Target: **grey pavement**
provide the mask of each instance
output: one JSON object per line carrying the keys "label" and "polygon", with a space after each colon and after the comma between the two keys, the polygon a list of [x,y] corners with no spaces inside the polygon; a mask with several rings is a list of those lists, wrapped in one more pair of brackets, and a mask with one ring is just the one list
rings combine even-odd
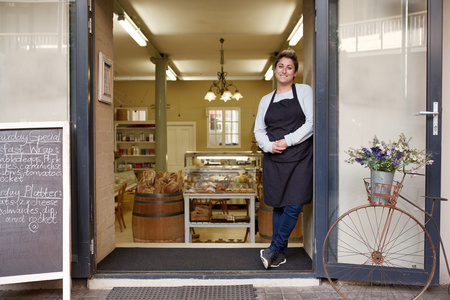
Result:
{"label": "grey pavement", "polygon": [[[318,286],[306,287],[256,287],[254,289],[255,300],[285,300],[304,299],[325,300],[342,299],[333,289],[328,282],[324,282]],[[24,290],[22,291],[0,291],[0,299],[4,300],[15,299],[62,299],[62,290]],[[71,299],[80,300],[106,300],[111,290],[90,290],[80,287],[71,289]],[[422,300],[439,300],[450,299],[450,296],[447,291],[448,286],[430,287],[420,298]]]}

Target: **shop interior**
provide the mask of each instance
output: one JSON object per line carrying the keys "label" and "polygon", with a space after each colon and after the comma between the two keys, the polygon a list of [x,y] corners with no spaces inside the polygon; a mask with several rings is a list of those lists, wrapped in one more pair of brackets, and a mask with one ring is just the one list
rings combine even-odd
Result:
{"label": "shop interior", "polygon": [[[223,249],[244,251],[248,248],[257,271],[263,267],[259,261],[259,249],[268,247],[272,237],[271,210],[264,202],[262,179],[262,154],[254,139],[253,126],[260,98],[273,90],[274,83],[272,78],[264,78],[264,73],[269,73],[274,54],[284,48],[291,47],[296,51],[299,59],[299,72],[295,82],[305,83],[304,73],[309,63],[305,63],[303,50],[306,39],[301,37],[295,45],[287,46],[286,39],[303,24],[302,1],[292,1],[292,8],[287,13],[290,21],[276,39],[280,45],[273,47],[272,55],[262,58],[257,74],[250,75],[235,67],[235,62],[243,59],[242,54],[248,43],[237,46],[235,39],[237,33],[225,35],[225,43],[219,34],[214,34],[200,54],[210,60],[202,78],[183,75],[175,56],[169,55],[168,70],[174,70],[178,77],[171,81],[167,76],[166,96],[167,100],[167,172],[156,172],[158,137],[156,133],[155,80],[139,75],[140,69],[126,66],[130,58],[125,56],[123,48],[126,43],[130,49],[136,47],[135,51],[142,51],[119,24],[120,17],[114,19],[114,140],[115,236],[116,249],[98,264],[99,270],[109,270],[109,263],[120,249],[197,249]],[[297,261],[286,270],[312,270],[311,257],[304,251],[303,212],[288,242],[292,252],[291,261]],[[204,94],[224,82],[242,97],[220,100],[220,87],[216,99],[212,101]],[[218,133],[228,120],[237,123],[236,130],[231,132],[231,137],[217,138]],[[155,66],[150,62],[148,52],[144,50],[145,65],[154,71]],[[229,119],[225,114],[230,110],[238,115]],[[251,266],[237,266],[238,270],[251,270]],[[142,30],[145,34],[145,20],[140,20]],[[126,10],[127,4],[119,9]]]}

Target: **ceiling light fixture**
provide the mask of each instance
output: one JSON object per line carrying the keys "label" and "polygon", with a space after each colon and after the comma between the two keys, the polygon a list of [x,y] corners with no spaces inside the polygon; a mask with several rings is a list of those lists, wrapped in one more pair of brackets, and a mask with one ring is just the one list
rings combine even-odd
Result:
{"label": "ceiling light fixture", "polygon": [[[223,47],[224,39],[222,38],[220,39],[221,47],[221,58],[220,60],[221,68],[220,72],[217,73],[218,77],[218,81],[214,81],[209,90],[205,96],[205,100],[211,101],[216,99],[216,94],[222,96],[219,98],[225,102],[233,98],[237,100],[243,98],[242,94],[238,90],[237,88],[231,81],[227,82],[226,80],[227,72],[223,72],[224,58],[224,52]],[[235,90],[234,95],[229,89],[229,87],[233,87]]]}
{"label": "ceiling light fixture", "polygon": [[273,67],[271,64],[269,68],[267,71],[264,76],[264,78],[266,81],[270,81],[272,78],[274,73],[273,72]]}
{"label": "ceiling light fixture", "polygon": [[166,75],[168,79],[172,81],[176,81],[177,79],[177,75],[170,66],[169,66],[167,70],[166,71]]}
{"label": "ceiling light fixture", "polygon": [[301,15],[300,19],[296,26],[295,25],[294,29],[288,38],[289,44],[289,46],[295,46],[300,40],[303,36],[303,15]]}
{"label": "ceiling light fixture", "polygon": [[124,12],[118,15],[118,21],[131,37],[137,42],[139,46],[144,47],[147,45],[148,40],[145,36],[129,16]]}

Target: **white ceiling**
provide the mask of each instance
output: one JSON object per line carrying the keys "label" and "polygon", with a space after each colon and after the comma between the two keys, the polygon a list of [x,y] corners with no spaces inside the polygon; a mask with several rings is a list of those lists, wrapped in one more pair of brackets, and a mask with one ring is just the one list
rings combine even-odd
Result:
{"label": "white ceiling", "polygon": [[[217,73],[220,69],[220,37],[225,39],[224,46],[225,54],[224,71],[228,72],[227,80],[261,80],[268,67],[270,56],[287,46],[286,40],[299,20],[302,13],[302,0],[140,0],[115,0],[114,12],[118,13],[123,9],[132,18],[151,43],[147,48],[139,46],[114,19],[114,74],[116,79],[154,79],[155,65],[150,61],[150,57],[155,55],[153,51],[166,54],[169,59],[169,64],[179,76],[179,80],[217,80]],[[301,42],[294,48],[301,59]]]}

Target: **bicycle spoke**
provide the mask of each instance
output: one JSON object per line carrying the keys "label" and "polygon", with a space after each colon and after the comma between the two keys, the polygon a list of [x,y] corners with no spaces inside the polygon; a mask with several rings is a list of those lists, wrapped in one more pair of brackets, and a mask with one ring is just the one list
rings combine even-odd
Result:
{"label": "bicycle spoke", "polygon": [[[394,282],[412,282],[409,277],[422,272],[420,276],[414,279],[422,287],[400,294],[401,299],[417,299],[430,283],[435,265],[432,266],[431,271],[425,271],[425,253],[430,254],[430,261],[435,262],[435,253],[430,236],[419,221],[404,211],[396,208],[366,205],[351,210],[340,217],[331,227],[327,235],[324,245],[324,266],[327,276],[332,283],[331,278],[343,278],[351,281],[364,282],[354,286],[332,284],[333,288],[343,297],[363,299],[398,299],[399,295],[395,291],[395,287],[402,285]],[[333,270],[332,274],[328,273],[325,258],[339,264]],[[430,245],[428,250],[426,245]]]}

